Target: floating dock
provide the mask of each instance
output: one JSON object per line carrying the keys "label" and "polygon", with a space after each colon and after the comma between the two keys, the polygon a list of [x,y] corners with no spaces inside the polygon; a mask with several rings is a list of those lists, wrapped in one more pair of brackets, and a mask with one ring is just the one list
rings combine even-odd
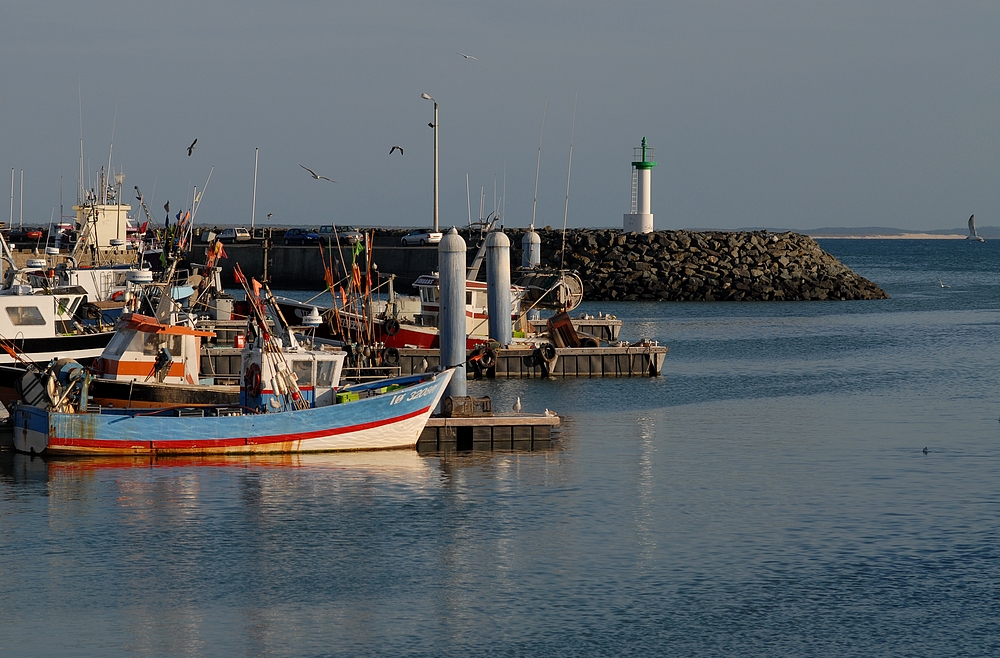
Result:
{"label": "floating dock", "polygon": [[[555,358],[547,360],[534,348],[512,348],[496,350],[495,366],[481,368],[469,367],[466,372],[469,378],[492,378],[643,377],[659,377],[669,348],[651,343],[637,345],[583,348],[555,348]],[[385,355],[383,366],[370,369],[375,371],[406,375],[423,372],[424,368],[432,368],[441,364],[439,350],[403,348],[398,350],[398,355]],[[214,376],[218,381],[228,377],[238,384],[241,370],[241,350],[229,347],[207,347],[202,350],[201,374],[207,377]],[[346,366],[344,376],[350,378],[354,370]],[[368,368],[357,369],[359,375]]]}
{"label": "floating dock", "polygon": [[560,418],[555,415],[501,415],[485,417],[465,418],[431,417],[417,443],[417,451],[422,452],[478,450],[485,451],[511,450],[528,451],[551,447],[552,432],[560,426]]}

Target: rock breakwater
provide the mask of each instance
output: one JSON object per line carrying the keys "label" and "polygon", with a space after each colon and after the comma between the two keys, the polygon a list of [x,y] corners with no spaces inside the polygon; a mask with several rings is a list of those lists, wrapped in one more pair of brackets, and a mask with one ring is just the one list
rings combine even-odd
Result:
{"label": "rock breakwater", "polygon": [[[578,271],[584,283],[586,300],[601,301],[663,300],[682,301],[864,300],[888,298],[887,294],[874,283],[858,275],[825,251],[812,238],[796,233],[696,231],[658,231],[646,234],[626,233],[611,229],[577,229],[567,231],[565,241],[565,267]],[[558,268],[562,263],[562,231],[541,229],[538,233],[541,239],[541,265]],[[513,264],[520,265],[522,230],[506,230],[511,239]]]}

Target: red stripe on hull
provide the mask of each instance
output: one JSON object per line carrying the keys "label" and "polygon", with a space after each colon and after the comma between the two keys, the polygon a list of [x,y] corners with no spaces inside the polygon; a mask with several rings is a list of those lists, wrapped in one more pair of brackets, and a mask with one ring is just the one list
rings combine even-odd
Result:
{"label": "red stripe on hull", "polygon": [[225,448],[249,445],[265,445],[285,442],[306,440],[349,433],[371,429],[404,421],[427,412],[429,407],[424,408],[407,414],[389,419],[336,428],[289,434],[242,438],[191,440],[164,440],[158,441],[112,440],[59,437],[49,438],[48,448],[74,448],[141,451]]}

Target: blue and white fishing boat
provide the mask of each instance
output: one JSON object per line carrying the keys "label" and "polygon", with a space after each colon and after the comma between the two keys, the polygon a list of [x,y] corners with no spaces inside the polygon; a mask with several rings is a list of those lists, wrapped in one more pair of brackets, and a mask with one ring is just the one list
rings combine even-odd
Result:
{"label": "blue and white fishing boat", "polygon": [[285,453],[413,448],[451,378],[452,369],[438,373],[383,381],[381,394],[350,402],[286,411],[266,412],[228,407],[213,411],[202,408],[186,410],[173,408],[150,410],[101,408],[96,412],[59,412],[19,403],[14,410],[14,443],[17,451],[44,455],[210,454]]}
{"label": "blue and white fishing boat", "polygon": [[[250,324],[242,361],[241,405],[195,405],[148,409],[101,407],[90,404],[89,387],[93,373],[72,360],[55,361],[42,373],[21,383],[22,401],[13,408],[14,449],[27,453],[52,455],[109,454],[218,454],[283,453],[414,448],[430,416],[439,403],[454,371],[450,369],[345,387],[338,386],[346,354],[342,351],[302,349],[290,332],[283,341],[274,336],[261,310]],[[170,362],[170,351],[160,347],[164,363]]]}

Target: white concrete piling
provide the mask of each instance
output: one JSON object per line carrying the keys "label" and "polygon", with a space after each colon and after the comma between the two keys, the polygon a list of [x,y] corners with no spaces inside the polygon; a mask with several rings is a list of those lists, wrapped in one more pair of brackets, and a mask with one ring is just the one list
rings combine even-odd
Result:
{"label": "white concrete piling", "polygon": [[458,366],[444,396],[458,397],[467,395],[466,362],[466,267],[467,244],[453,226],[443,237],[438,248],[440,276],[440,301],[439,320],[441,365],[446,366]]}
{"label": "white concrete piling", "polygon": [[512,340],[510,268],[510,239],[499,230],[487,234],[486,243],[488,309],[488,334],[490,338],[497,341],[503,346],[509,345]]}

